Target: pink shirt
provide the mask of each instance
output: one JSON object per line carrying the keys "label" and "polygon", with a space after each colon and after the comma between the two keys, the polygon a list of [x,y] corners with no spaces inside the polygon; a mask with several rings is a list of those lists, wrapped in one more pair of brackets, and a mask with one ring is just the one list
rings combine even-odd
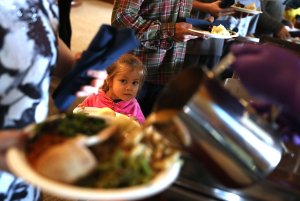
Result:
{"label": "pink shirt", "polygon": [[98,94],[94,94],[87,97],[80,105],[80,106],[89,107],[96,107],[101,108],[106,107],[110,108],[116,112],[132,117],[142,124],[145,120],[145,118],[142,112],[139,104],[136,99],[137,98],[134,98],[128,101],[120,101],[115,103],[115,102],[102,91],[101,90]]}

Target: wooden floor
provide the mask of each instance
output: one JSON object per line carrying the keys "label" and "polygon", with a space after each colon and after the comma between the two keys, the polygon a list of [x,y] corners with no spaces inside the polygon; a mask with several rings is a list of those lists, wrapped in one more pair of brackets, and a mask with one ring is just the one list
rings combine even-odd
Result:
{"label": "wooden floor", "polygon": [[[77,7],[72,7],[71,12],[72,35],[71,44],[71,48],[73,52],[80,52],[86,49],[88,45],[102,24],[110,24],[113,4],[108,2],[97,0],[82,0],[82,4]],[[111,0],[106,0],[109,1]]]}

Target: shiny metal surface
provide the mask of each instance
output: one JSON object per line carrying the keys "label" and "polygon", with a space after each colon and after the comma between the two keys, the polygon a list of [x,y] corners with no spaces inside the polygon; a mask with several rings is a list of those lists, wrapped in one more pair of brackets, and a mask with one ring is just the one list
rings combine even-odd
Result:
{"label": "shiny metal surface", "polygon": [[[195,157],[206,166],[206,171],[211,173],[216,178],[224,185],[230,187],[245,187],[263,179],[277,166],[282,156],[282,148],[281,143],[276,133],[257,116],[246,108],[242,103],[225,90],[217,80],[208,77],[206,73],[202,72],[198,69],[193,70],[189,70],[185,73],[183,78],[194,84],[183,84],[183,86],[177,83],[169,86],[168,96],[172,95],[175,90],[177,99],[174,99],[175,95],[173,95],[173,102],[179,100],[177,104],[168,104],[166,100],[162,100],[163,96],[159,99],[160,107],[156,110],[170,109],[170,106],[176,109],[182,107],[174,118],[164,126],[161,125],[156,127],[162,133],[170,136],[171,130],[175,136],[182,131],[187,132],[191,139],[190,143],[185,150]],[[173,128],[168,131],[168,127],[178,127],[177,130]],[[196,87],[194,89],[186,88],[188,86]],[[189,98],[184,96],[187,94],[191,95]],[[180,83],[180,78],[175,80]],[[187,100],[184,105],[184,100]]]}
{"label": "shiny metal surface", "polygon": [[[200,201],[296,201],[300,200],[300,187],[299,189],[300,180],[298,176],[291,172],[287,171],[282,171],[282,168],[293,169],[297,162],[296,160],[291,160],[289,161],[283,160],[279,163],[281,167],[277,167],[266,179],[257,182],[250,186],[243,188],[227,188],[218,184],[207,172],[205,168],[201,162],[195,160],[191,157],[187,155],[183,155],[184,164],[180,176],[172,186],[157,196],[147,199],[146,201]],[[294,178],[291,184],[289,177]]]}
{"label": "shiny metal surface", "polygon": [[[210,80],[206,80],[199,88],[197,92],[188,103],[184,106],[183,111],[178,114],[180,120],[187,128],[194,143],[195,149],[201,148],[202,153],[200,155],[198,151],[194,150],[193,154],[200,158],[209,158],[208,166],[220,180],[227,185],[240,186],[247,186],[263,178],[267,175],[276,167],[280,160],[282,155],[282,149],[279,141],[274,135],[274,133],[259,121],[256,116],[252,116],[238,101],[230,96],[230,94],[220,88],[216,81]],[[204,157],[201,155],[207,155]]]}
{"label": "shiny metal surface", "polygon": [[[186,191],[186,193],[192,194],[197,197],[198,194],[200,198],[205,195],[207,199],[232,201],[244,201],[248,200],[263,201],[293,201],[300,200],[300,189],[299,187],[300,181],[298,181],[298,185],[294,185],[289,182],[285,174],[277,168],[265,179],[257,182],[250,186],[243,188],[227,188],[216,183],[213,178],[206,174],[205,167],[200,163],[187,156],[184,156],[185,163],[182,170],[181,174],[179,178],[175,183],[174,186],[181,189]],[[283,166],[292,165],[285,162],[286,161],[281,161],[281,165]],[[295,160],[292,166],[297,162]]]}

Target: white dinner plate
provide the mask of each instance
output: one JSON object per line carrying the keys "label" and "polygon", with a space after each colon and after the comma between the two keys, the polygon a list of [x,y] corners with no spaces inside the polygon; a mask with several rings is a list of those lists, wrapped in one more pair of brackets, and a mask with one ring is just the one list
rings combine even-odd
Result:
{"label": "white dinner plate", "polygon": [[286,29],[290,32],[300,32],[300,29],[294,27],[292,28],[288,26],[285,26]]}
{"label": "white dinner plate", "polygon": [[231,6],[233,8],[237,11],[245,13],[257,15],[255,14],[260,14],[263,12],[259,10],[253,10],[240,7],[234,6],[235,5]]}
{"label": "white dinner plate", "polygon": [[104,109],[106,108],[88,107],[78,107],[73,110],[74,115],[75,114],[82,113],[88,116],[97,117],[102,117],[106,118],[107,121],[112,121],[114,117],[115,118],[120,118],[125,119],[132,120],[132,122],[139,126],[141,125],[135,120],[134,120],[126,115],[116,112],[114,112],[114,115],[110,114],[107,114]]}
{"label": "white dinner plate", "polygon": [[12,148],[8,150],[7,156],[8,164],[13,173],[20,177],[24,179],[28,182],[40,188],[40,189],[57,196],[68,199],[87,200],[91,201],[94,200],[100,201],[103,200],[109,201],[114,200],[136,200],[145,198],[156,194],[164,190],[172,184],[176,179],[180,171],[182,162],[178,161],[170,168],[160,173],[152,180],[147,184],[131,187],[122,188],[116,189],[107,189],[87,188],[81,187],[60,183],[42,176],[33,169],[27,161],[23,150],[18,148]]}
{"label": "white dinner plate", "polygon": [[[70,184],[67,184],[50,179],[38,173],[30,164],[26,157],[26,149],[23,147],[11,147],[7,153],[7,162],[10,169],[14,174],[22,178],[28,182],[41,189],[41,190],[60,197],[67,199],[98,201],[127,200],[139,200],[156,194],[168,188],[177,178],[181,169],[182,161],[178,159],[176,162],[167,169],[161,171],[150,181],[145,184],[128,187],[111,189],[82,187]],[[34,134],[35,124],[32,124],[25,128],[26,132]],[[46,121],[51,121],[65,116],[62,115],[55,115],[48,118]],[[108,123],[111,119],[109,117],[103,116],[97,116],[105,119]]]}
{"label": "white dinner plate", "polygon": [[235,32],[229,36],[218,34],[214,34],[208,31],[196,29],[188,29],[191,31],[202,34],[209,38],[224,39],[228,39],[236,37],[240,36],[239,35],[239,34]]}
{"label": "white dinner plate", "polygon": [[104,117],[109,119],[107,120],[111,120],[111,118],[116,117],[120,117],[120,116],[129,118],[129,117],[123,114],[116,112],[112,111],[114,112],[114,115],[110,114],[107,114],[105,111],[106,108],[89,107],[76,107],[73,111],[74,114],[82,113],[87,115],[89,116],[100,117]]}
{"label": "white dinner plate", "polygon": [[79,113],[83,113],[90,116],[96,116],[94,117],[100,116],[104,116],[113,117],[121,114],[116,112],[115,113],[112,109],[112,111],[114,114],[115,115],[105,113],[105,112],[104,108],[90,107],[76,107],[73,111],[74,114]]}

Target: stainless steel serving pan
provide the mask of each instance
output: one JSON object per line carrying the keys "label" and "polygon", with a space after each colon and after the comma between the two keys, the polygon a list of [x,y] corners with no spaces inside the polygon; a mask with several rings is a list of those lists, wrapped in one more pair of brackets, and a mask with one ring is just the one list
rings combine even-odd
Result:
{"label": "stainless steel serving pan", "polygon": [[[266,177],[278,164],[281,159],[283,150],[277,133],[265,122],[242,102],[230,94],[223,86],[219,80],[215,78],[213,73],[204,71],[199,68],[187,68],[174,79],[162,92],[159,97],[152,113],[149,118],[152,122],[153,127],[170,139],[170,141],[189,153],[205,166],[207,171],[213,176],[222,184],[228,187],[238,188],[250,185]],[[170,113],[165,111],[176,111]],[[159,116],[165,116],[163,119]]]}

